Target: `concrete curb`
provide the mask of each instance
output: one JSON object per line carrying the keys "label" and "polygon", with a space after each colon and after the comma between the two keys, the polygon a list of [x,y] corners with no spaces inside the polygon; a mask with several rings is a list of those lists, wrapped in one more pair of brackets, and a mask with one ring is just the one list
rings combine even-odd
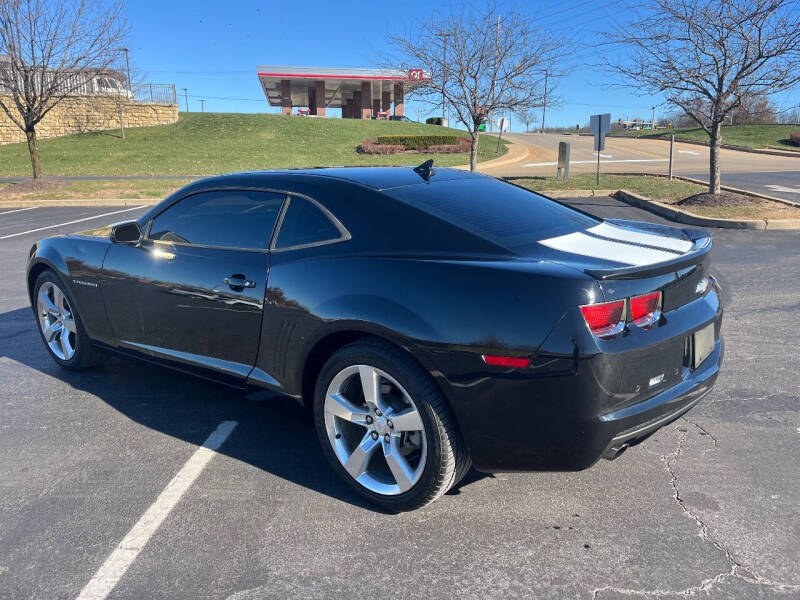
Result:
{"label": "concrete curb", "polygon": [[[783,150],[775,149],[758,149],[727,144],[721,144],[721,149],[777,156],[796,158],[800,158],[800,151]],[[658,140],[669,142],[669,138],[658,136],[633,136],[615,135],[611,134],[606,136],[621,139],[635,139]],[[707,147],[711,144],[676,136],[674,141],[678,142]]]}
{"label": "concrete curb", "polygon": [[[748,190],[721,185],[722,190],[740,194],[750,197],[772,201],[788,205],[794,207],[800,207],[800,202],[784,198],[777,197],[759,193]],[[636,176],[640,176],[664,178],[668,178],[668,175],[657,173],[612,172],[607,175]],[[689,177],[677,175],[673,175],[673,179],[677,179],[683,181],[700,185],[706,187],[709,185],[707,181]]]}
{"label": "concrete curb", "polygon": [[[732,192],[751,197],[773,201],[795,207],[800,207],[800,202],[759,193],[747,190],[722,185],[720,189],[727,191]],[[674,178],[689,182],[708,186],[708,182],[684,176],[674,176]]]}
{"label": "concrete curb", "polygon": [[552,198],[586,198],[611,196],[616,193],[617,190],[594,189],[592,190],[545,190],[534,192]]}
{"label": "concrete curb", "polygon": [[727,219],[699,216],[660,202],[646,198],[625,190],[619,190],[614,194],[615,198],[628,204],[648,211],[663,217],[680,223],[697,226],[733,229],[766,230],[800,230],[800,219]]}

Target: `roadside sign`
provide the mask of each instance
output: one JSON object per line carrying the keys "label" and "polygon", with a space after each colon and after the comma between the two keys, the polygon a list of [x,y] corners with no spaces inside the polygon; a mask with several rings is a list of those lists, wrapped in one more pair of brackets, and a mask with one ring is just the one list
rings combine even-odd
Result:
{"label": "roadside sign", "polygon": [[598,152],[605,149],[605,137],[610,129],[611,117],[609,112],[604,114],[594,115],[590,117],[590,129],[594,136],[594,151]]}
{"label": "roadside sign", "polygon": [[592,115],[590,119],[590,129],[594,135],[594,150],[597,154],[596,186],[599,186],[600,153],[605,147],[605,137],[610,129],[611,118],[609,113]]}

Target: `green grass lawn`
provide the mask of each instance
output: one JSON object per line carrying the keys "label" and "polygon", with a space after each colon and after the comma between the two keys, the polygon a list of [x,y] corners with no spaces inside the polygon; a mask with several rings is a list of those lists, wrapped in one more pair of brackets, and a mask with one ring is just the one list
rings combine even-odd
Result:
{"label": "green grass lawn", "polygon": [[[432,157],[439,166],[450,166],[468,163],[468,154],[438,154],[360,155],[355,149],[364,139],[387,134],[454,134],[466,136],[466,132],[438,126],[404,122],[366,120],[301,118],[278,115],[227,113],[182,113],[178,122],[170,125],[126,129],[127,139],[122,140],[117,130],[80,134],[40,140],[40,154],[44,175],[205,175],[244,170],[343,165],[399,165],[418,164]],[[0,176],[26,176],[30,174],[30,163],[26,145],[20,143],[0,146]],[[478,159],[485,160],[497,157],[495,138],[483,138]],[[507,150],[503,143],[499,155]]]}
{"label": "green grass lawn", "polygon": [[0,207],[4,202],[28,200],[123,199],[161,199],[190,182],[190,180],[167,179],[163,180],[127,180],[57,181],[47,180],[43,186],[31,185],[30,181],[19,183],[10,182],[6,183],[0,182]]}
{"label": "green grass lawn", "polygon": [[594,174],[581,174],[572,176],[566,181],[552,177],[538,177],[516,178],[509,179],[514,183],[535,191],[556,190],[615,190],[624,189],[652,199],[664,201],[674,201],[707,191],[707,187],[679,180],[671,180],[661,177],[645,176],[600,175],[600,186],[596,185],[596,178]]}
{"label": "green grass lawn", "polygon": [[[789,140],[790,134],[800,130],[800,125],[736,125],[722,127],[722,143],[752,148],[775,148],[792,151],[800,151],[800,146],[793,145]],[[636,131],[620,132],[613,135],[647,138],[668,138],[674,134],[678,140],[698,141],[708,143],[710,137],[700,128],[687,128],[685,129],[668,129],[653,131]]]}

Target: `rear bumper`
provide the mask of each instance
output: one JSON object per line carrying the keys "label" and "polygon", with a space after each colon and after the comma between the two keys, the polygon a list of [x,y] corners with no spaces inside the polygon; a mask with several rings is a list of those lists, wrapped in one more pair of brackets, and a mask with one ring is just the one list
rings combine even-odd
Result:
{"label": "rear bumper", "polygon": [[640,442],[662,427],[682,416],[697,404],[712,388],[718,375],[724,351],[724,343],[721,338],[716,341],[714,350],[699,368],[688,374],[682,382],[643,402],[601,417],[602,423],[610,428],[610,432],[616,431],[601,455],[604,458],[613,458],[626,447]]}
{"label": "rear bumper", "polygon": [[[720,333],[723,310],[716,290],[712,290],[707,296],[671,312],[664,327],[628,336],[593,353],[581,353],[582,343],[569,333],[576,330],[566,323],[563,339],[574,348],[571,354],[566,346],[558,353],[538,354],[531,367],[524,369],[490,370],[443,369],[448,375],[439,380],[453,408],[475,467],[484,472],[515,471],[570,471],[588,468],[603,456],[610,458],[620,449],[637,443],[690,410],[710,391],[715,383],[723,360],[724,346]],[[694,369],[683,347],[694,334],[713,323],[715,330],[715,342],[712,352]],[[462,366],[467,357],[461,356],[453,361]],[[662,384],[647,384],[660,377],[665,378]]]}

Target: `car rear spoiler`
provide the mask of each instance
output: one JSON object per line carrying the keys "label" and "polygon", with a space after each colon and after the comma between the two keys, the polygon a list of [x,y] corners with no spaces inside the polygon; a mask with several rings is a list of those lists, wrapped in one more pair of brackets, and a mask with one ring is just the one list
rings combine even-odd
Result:
{"label": "car rear spoiler", "polygon": [[599,280],[628,279],[635,279],[655,276],[677,271],[696,264],[704,260],[710,252],[712,247],[712,241],[710,236],[702,230],[684,229],[683,231],[693,243],[693,247],[687,253],[670,260],[649,265],[614,268],[588,268],[584,270],[585,273]]}

